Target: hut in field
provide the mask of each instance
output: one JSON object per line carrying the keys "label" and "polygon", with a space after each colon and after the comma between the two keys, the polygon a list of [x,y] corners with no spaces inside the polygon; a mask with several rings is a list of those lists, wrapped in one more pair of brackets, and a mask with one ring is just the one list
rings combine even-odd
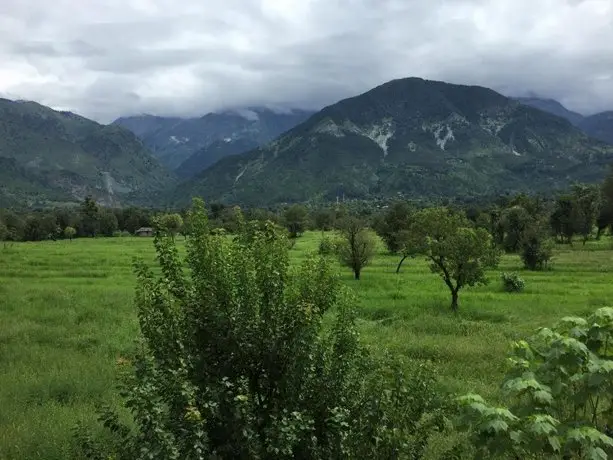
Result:
{"label": "hut in field", "polygon": [[153,236],[153,232],[154,234],[153,228],[149,227],[141,227],[135,231],[135,234],[136,236],[147,237]]}

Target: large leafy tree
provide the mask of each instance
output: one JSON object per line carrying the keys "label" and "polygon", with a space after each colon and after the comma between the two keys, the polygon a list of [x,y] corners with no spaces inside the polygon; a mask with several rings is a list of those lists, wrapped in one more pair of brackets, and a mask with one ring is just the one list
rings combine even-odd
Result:
{"label": "large leafy tree", "polygon": [[464,287],[487,283],[486,269],[496,267],[500,259],[500,252],[493,243],[491,235],[484,228],[474,228],[465,216],[445,208],[429,208],[416,213],[414,223],[410,230],[413,234],[413,242],[427,257],[432,272],[439,275],[451,292],[451,308],[455,313],[458,309],[459,291]]}
{"label": "large leafy tree", "polygon": [[245,223],[239,211],[237,234],[231,238],[222,230],[210,231],[203,203],[197,200],[190,216],[191,228],[185,260],[181,260],[173,239],[158,231],[154,243],[161,274],[157,275],[141,262],[137,264],[138,284],[136,300],[142,343],[138,353],[127,364],[122,389],[132,421],[125,426],[114,412],[105,412],[104,423],[114,434],[113,442],[100,444],[80,434],[83,447],[90,458],[143,459],[261,459],[422,458],[433,423],[440,421],[441,405],[427,367],[416,366],[407,374],[405,365],[371,358],[360,344],[350,299],[325,258],[309,258],[299,267],[291,268],[285,232],[268,222]]}
{"label": "large leafy tree", "polygon": [[470,394],[458,398],[463,414],[463,425],[469,429],[480,458],[540,458],[563,459],[608,459],[613,455],[613,308],[601,308],[587,318],[565,317],[553,328],[542,328],[531,338],[516,342],[513,348],[512,367],[503,384],[508,407],[490,406],[480,395]]}

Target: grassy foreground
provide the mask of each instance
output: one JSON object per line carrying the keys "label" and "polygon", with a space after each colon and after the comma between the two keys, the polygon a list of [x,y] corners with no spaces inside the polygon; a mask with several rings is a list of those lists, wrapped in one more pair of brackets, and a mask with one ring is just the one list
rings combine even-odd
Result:
{"label": "grassy foreground", "polygon": [[[117,238],[17,244],[0,252],[0,459],[69,459],[73,427],[78,420],[94,422],[96,404],[114,402],[115,361],[131,347],[137,332],[135,313],[132,303],[135,279],[131,264],[134,255],[153,262],[154,253],[151,238]],[[528,334],[537,327],[551,324],[566,314],[584,315],[602,306],[610,306],[613,254],[610,239],[573,248],[558,248],[552,271],[538,273],[524,272],[518,256],[505,256],[499,269],[490,274],[491,284],[460,292],[460,313],[457,317],[449,312],[449,293],[441,280],[430,272],[422,258],[406,261],[400,275],[394,273],[399,258],[385,255],[383,247],[371,266],[365,269],[359,282],[354,281],[348,270],[339,268],[342,277],[357,294],[363,340],[375,347],[388,349],[416,359],[429,359],[437,365],[443,384],[453,391],[476,391],[492,398],[497,397],[497,386],[503,375],[510,341]],[[522,294],[502,293],[499,277],[500,271],[520,271],[528,286]],[[296,263],[316,249],[320,238],[319,233],[309,233],[299,240],[291,252]]]}

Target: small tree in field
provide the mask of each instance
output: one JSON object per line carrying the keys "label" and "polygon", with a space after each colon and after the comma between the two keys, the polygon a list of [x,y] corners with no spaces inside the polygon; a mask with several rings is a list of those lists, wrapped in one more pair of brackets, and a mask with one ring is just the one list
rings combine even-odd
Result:
{"label": "small tree in field", "polygon": [[76,235],[76,229],[70,226],[67,226],[64,230],[64,237],[67,239],[72,240]]}
{"label": "small tree in field", "polygon": [[172,214],[166,214],[160,217],[160,222],[162,226],[166,229],[173,239],[181,230],[184,224],[183,219],[180,214],[174,213]]}
{"label": "small tree in field", "polygon": [[545,226],[543,223],[536,222],[525,231],[520,244],[520,255],[526,269],[537,271],[544,270],[548,267],[553,255],[553,243],[548,237],[544,230]]}
{"label": "small tree in field", "polygon": [[491,235],[484,228],[472,228],[465,216],[451,211],[445,208],[430,208],[417,213],[411,231],[415,235],[415,239],[426,255],[432,272],[439,274],[451,292],[451,309],[457,313],[459,292],[463,287],[488,283],[484,269],[497,267],[500,259],[500,252],[493,244]]}
{"label": "small tree in field", "polygon": [[591,185],[575,184],[572,189],[572,195],[574,207],[574,222],[576,230],[582,237],[582,241],[584,245],[589,240],[601,210],[602,200],[602,193],[600,187],[596,185]]}
{"label": "small tree in field", "polygon": [[375,237],[366,227],[363,221],[355,217],[348,217],[340,224],[340,241],[338,242],[337,249],[340,260],[343,265],[353,270],[355,280],[359,280],[363,268],[368,265],[374,256],[376,251],[376,241]]}
{"label": "small tree in field", "polygon": [[283,217],[284,222],[289,234],[290,238],[298,238],[306,229],[308,221],[308,211],[304,206],[296,204],[285,210]]}
{"label": "small tree in field", "polygon": [[313,213],[312,218],[315,228],[319,230],[323,233],[330,230],[334,228],[335,220],[335,212],[331,209],[319,209]]}
{"label": "small tree in field", "polygon": [[99,442],[77,430],[86,458],[126,460],[157,459],[217,460],[233,459],[316,460],[350,458],[422,458],[430,432],[442,422],[442,407],[427,365],[407,369],[406,364],[372,357],[360,344],[350,299],[326,258],[313,257],[293,269],[290,263],[285,232],[269,222],[245,222],[239,212],[237,234],[231,238],[223,230],[211,231],[202,201],[196,200],[190,219],[192,226],[185,260],[181,261],[174,241],[165,231],[157,232],[154,242],[161,273],[157,275],[143,263],[136,263],[138,282],[136,300],[142,343],[131,364],[124,361],[125,374],[122,385],[124,404],[131,415],[130,423],[124,425],[116,413],[107,410],[101,419],[113,434],[112,441]]}
{"label": "small tree in field", "polygon": [[552,329],[542,328],[531,338],[516,342],[513,347],[512,367],[502,386],[509,407],[492,407],[479,395],[469,394],[459,398],[463,419],[462,425],[470,431],[479,458],[550,459],[605,459],[613,457],[613,308],[601,308],[588,318],[565,317]]}

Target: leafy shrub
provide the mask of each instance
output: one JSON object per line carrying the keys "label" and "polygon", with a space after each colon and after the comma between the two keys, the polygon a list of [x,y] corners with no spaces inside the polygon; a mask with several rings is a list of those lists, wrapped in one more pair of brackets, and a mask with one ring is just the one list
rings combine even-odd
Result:
{"label": "leafy shrub", "polygon": [[128,231],[124,230],[121,232],[121,236],[124,237],[129,237],[133,235]]}
{"label": "leafy shrub", "polygon": [[513,366],[502,387],[511,403],[509,408],[489,406],[479,395],[471,394],[459,398],[462,415],[462,426],[472,432],[472,439],[480,458],[539,458],[606,459],[613,455],[613,356],[613,308],[600,308],[588,318],[564,317],[553,329],[542,328],[529,340],[516,342],[511,360]]}
{"label": "leafy shrub", "polygon": [[371,357],[359,340],[351,300],[326,257],[310,257],[299,267],[290,267],[286,233],[270,223],[257,227],[238,216],[237,234],[232,238],[222,232],[210,233],[203,202],[195,200],[185,260],[181,260],[173,239],[159,232],[154,239],[161,275],[156,275],[143,263],[136,263],[138,282],[136,299],[142,344],[131,363],[124,362],[125,373],[121,387],[125,405],[132,419],[124,425],[113,411],[105,411],[100,418],[114,436],[114,442],[100,442],[79,432],[83,447],[82,455],[88,458],[141,459],[259,459],[422,458],[430,432],[442,428],[446,405],[437,392],[433,371],[428,365],[412,366],[395,360]]}
{"label": "leafy shrub", "polygon": [[506,292],[520,292],[524,290],[525,286],[525,281],[516,273],[511,273],[503,272],[501,276],[503,287]]}
{"label": "leafy shrub", "polygon": [[118,230],[117,230],[112,233],[113,238],[114,237],[122,237],[122,231]]}
{"label": "leafy shrub", "polygon": [[318,253],[325,256],[334,254],[336,251],[336,242],[332,239],[328,237],[323,237],[320,242],[318,250]]}

